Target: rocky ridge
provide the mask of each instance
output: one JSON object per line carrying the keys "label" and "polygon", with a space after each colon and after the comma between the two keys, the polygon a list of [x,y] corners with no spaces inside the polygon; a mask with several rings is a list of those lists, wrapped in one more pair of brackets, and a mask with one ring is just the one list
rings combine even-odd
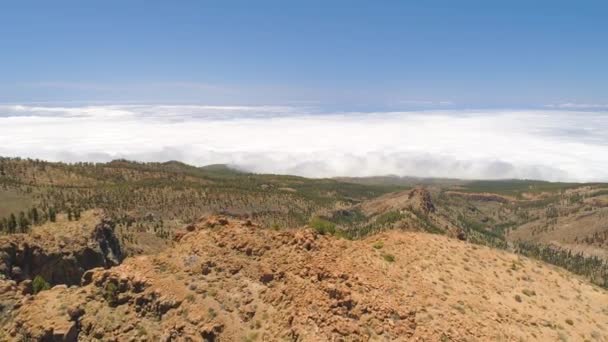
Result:
{"label": "rocky ridge", "polygon": [[56,286],[35,296],[20,293],[14,285],[6,283],[0,296],[14,296],[18,302],[3,326],[3,338],[9,340],[33,339],[37,340],[94,341],[177,341],[292,340],[296,341],[427,340],[481,341],[494,340],[606,340],[608,321],[608,293],[560,269],[511,254],[441,236],[420,233],[389,231],[356,241],[320,235],[309,229],[275,231],[261,228],[251,221],[212,216],[184,228],[173,247],[158,254],[128,258],[121,265],[107,269],[98,267],[84,273],[81,287]]}

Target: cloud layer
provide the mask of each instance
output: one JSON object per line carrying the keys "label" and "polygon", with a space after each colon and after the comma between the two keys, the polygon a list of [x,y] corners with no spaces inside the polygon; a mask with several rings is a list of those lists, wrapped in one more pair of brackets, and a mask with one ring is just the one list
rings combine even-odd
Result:
{"label": "cloud layer", "polygon": [[256,172],[294,174],[312,177],[381,175],[390,174],[431,177],[474,178],[528,178],[567,181],[608,181],[608,113],[563,110],[525,111],[470,111],[460,110],[405,112],[347,113],[325,113],[305,108],[266,106],[189,106],[135,105],[61,107],[18,105],[0,105],[0,155],[28,157],[67,161],[107,161],[117,158],[151,161],[178,160],[197,165],[228,163]]}

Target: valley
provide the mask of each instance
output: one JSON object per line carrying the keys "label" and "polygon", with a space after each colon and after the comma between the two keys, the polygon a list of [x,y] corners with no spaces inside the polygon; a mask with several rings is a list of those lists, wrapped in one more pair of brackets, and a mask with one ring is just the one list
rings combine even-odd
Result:
{"label": "valley", "polygon": [[603,341],[608,339],[608,240],[608,184],[585,184],[511,180],[475,181],[389,177],[314,179],[291,176],[251,174],[221,165],[195,167],[177,162],[139,163],[121,160],[108,163],[65,164],[23,159],[0,158],[0,284],[0,319],[2,340],[130,341],[339,340],[434,340],[449,341],[524,340]]}

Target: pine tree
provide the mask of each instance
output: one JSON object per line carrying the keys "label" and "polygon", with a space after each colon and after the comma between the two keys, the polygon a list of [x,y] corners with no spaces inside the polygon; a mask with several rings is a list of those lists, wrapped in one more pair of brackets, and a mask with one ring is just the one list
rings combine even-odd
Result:
{"label": "pine tree", "polygon": [[8,231],[10,234],[15,233],[17,227],[17,223],[15,215],[12,213],[11,213],[9,218],[8,225]]}
{"label": "pine tree", "polygon": [[38,224],[40,219],[38,211],[36,207],[33,207],[31,210],[31,214],[32,220],[34,224]]}
{"label": "pine tree", "polygon": [[18,220],[19,228],[21,233],[26,233],[29,227],[30,223],[25,214],[22,210],[19,214],[19,222]]}
{"label": "pine tree", "polygon": [[52,207],[48,209],[49,214],[48,214],[50,222],[56,222],[56,210]]}

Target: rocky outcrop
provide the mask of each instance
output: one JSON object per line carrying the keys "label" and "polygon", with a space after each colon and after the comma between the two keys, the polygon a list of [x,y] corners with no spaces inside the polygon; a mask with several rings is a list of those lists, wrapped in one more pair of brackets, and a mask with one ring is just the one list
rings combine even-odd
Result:
{"label": "rocky outcrop", "polygon": [[52,285],[57,284],[77,285],[86,270],[96,267],[109,267],[117,265],[122,261],[123,255],[120,244],[114,232],[114,225],[112,221],[107,219],[101,219],[99,223],[90,228],[83,227],[78,236],[72,236],[58,239],[47,234],[16,234],[0,238],[0,273],[6,278],[21,282],[39,275]]}
{"label": "rocky outcrop", "polygon": [[[93,249],[101,259],[98,259],[99,263],[93,267],[103,266],[108,267],[117,265],[123,260],[123,255],[120,243],[115,233],[115,225],[112,220],[105,218],[94,228],[92,235],[92,239],[97,243],[96,247],[93,243]],[[84,263],[87,260],[83,260]]]}
{"label": "rocky outcrop", "polygon": [[[277,231],[261,228],[252,222],[212,216],[190,226],[174,246],[158,254],[129,258],[117,267],[92,269],[84,273],[81,287],[56,286],[33,296],[24,294],[15,306],[10,320],[2,322],[0,340],[34,340],[79,341],[267,341],[282,340],[305,341],[429,341],[556,340],[560,338],[604,340],[607,335],[596,327],[608,324],[606,316],[601,313],[608,293],[556,269],[510,254],[436,235],[391,231],[355,241],[339,239],[306,229]],[[575,313],[576,322],[565,330],[549,328],[570,321],[567,312]],[[6,288],[18,293],[20,284],[10,282]]]}
{"label": "rocky outcrop", "polygon": [[392,211],[416,211],[418,214],[427,215],[431,213],[435,213],[436,209],[429,190],[423,187],[417,187],[413,189],[405,191],[390,193],[361,203],[357,208],[361,210],[366,216],[380,215]]}
{"label": "rocky outcrop", "polygon": [[419,187],[414,189],[409,192],[408,198],[412,203],[413,207],[417,210],[426,215],[435,212],[435,207],[432,201],[430,192],[427,189]]}

